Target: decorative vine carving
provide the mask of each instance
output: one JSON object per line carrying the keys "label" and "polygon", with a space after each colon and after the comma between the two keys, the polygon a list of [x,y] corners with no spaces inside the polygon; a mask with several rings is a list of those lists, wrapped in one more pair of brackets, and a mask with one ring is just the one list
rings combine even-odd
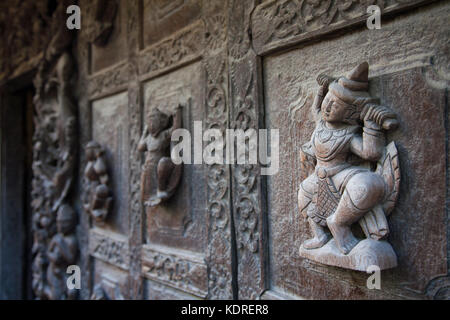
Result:
{"label": "decorative vine carving", "polygon": [[89,237],[89,251],[92,256],[106,262],[114,265],[123,269],[127,270],[129,266],[129,259],[128,240],[124,237],[107,233],[99,229],[95,228],[91,229]]}
{"label": "decorative vine carving", "polygon": [[[128,191],[129,198],[128,202],[129,218],[129,237],[128,241],[129,245],[129,271],[130,275],[128,279],[129,295],[131,299],[142,299],[141,255],[142,243],[143,243],[142,232],[142,207],[140,199],[141,154],[138,150],[139,139],[141,132],[141,95],[138,78],[139,62],[138,54],[139,50],[139,19],[128,19],[126,33],[127,33],[128,59],[128,71],[129,75],[128,84],[128,101],[129,137],[129,163],[128,178],[129,182]],[[139,13],[141,0],[133,0],[131,1],[126,1],[127,17],[136,17]]]}
{"label": "decorative vine carving", "polygon": [[[233,177],[236,183],[235,188],[235,195],[236,199],[234,205],[236,209],[237,231],[238,249],[246,249],[255,254],[258,250],[259,233],[258,230],[258,216],[260,211],[257,203],[258,191],[255,187],[258,173],[258,169],[256,165],[247,164],[243,165],[237,165],[233,166]],[[243,88],[239,91],[240,87],[237,84],[236,73],[232,71],[232,82],[235,92],[243,93],[235,97],[233,112],[234,113],[233,124],[233,129],[240,129],[245,131],[249,129],[258,129],[255,105],[253,97],[254,91],[253,70],[249,69],[249,79]],[[248,153],[248,144],[245,150]]]}
{"label": "decorative vine carving", "polygon": [[166,250],[156,249],[146,245],[143,249],[143,265],[142,267],[143,275],[148,278],[156,281],[165,283],[185,291],[192,293],[201,297],[205,297],[207,292],[207,280],[206,282],[207,271],[206,264],[196,257],[185,255],[181,256],[177,254],[168,254]]}
{"label": "decorative vine carving", "polygon": [[253,40],[254,46],[258,54],[265,53],[277,47],[295,43],[305,39],[313,33],[326,33],[337,29],[349,24],[359,23],[365,20],[367,16],[366,10],[369,5],[378,5],[384,13],[414,4],[427,1],[401,0],[284,0],[280,1],[272,0],[263,3],[257,7],[252,17]]}
{"label": "decorative vine carving", "polygon": [[89,81],[89,85],[88,89],[90,98],[95,99],[112,92],[116,92],[127,87],[129,79],[129,65],[126,63],[122,63],[119,65],[113,66],[112,68],[101,72],[90,77]]}
{"label": "decorative vine carving", "polygon": [[198,22],[193,25],[154,45],[142,52],[139,57],[139,70],[141,74],[155,73],[159,71],[164,70],[173,66],[190,60],[195,58],[201,54],[204,36],[203,31],[203,22]]}
{"label": "decorative vine carving", "polygon": [[[229,203],[230,199],[229,182],[229,168],[225,165],[213,164],[215,165],[208,165],[206,170],[207,190],[207,212],[209,220],[208,264],[209,266],[208,282],[209,293],[208,297],[214,299],[229,299],[233,298],[231,285],[232,279],[231,267],[229,265],[231,259],[231,215]],[[224,54],[221,52],[216,55],[207,57],[204,61],[204,65],[206,72],[206,80],[205,127],[219,129],[224,136],[228,124],[225,69],[226,63]]]}
{"label": "decorative vine carving", "polygon": [[[264,289],[263,260],[264,251],[261,247],[262,239],[261,187],[259,178],[260,168],[258,164],[232,164],[231,170],[233,182],[232,196],[233,200],[235,233],[236,237],[238,269],[239,299],[257,299]],[[245,2],[239,1],[229,1],[229,12],[234,21],[240,21],[229,29],[230,52],[229,61],[231,78],[230,83],[231,88],[230,99],[232,105],[231,114],[231,128],[244,130],[259,130],[259,114],[261,106],[258,98],[257,75],[258,58],[250,46],[250,35],[252,34],[250,16],[256,5],[256,1]],[[245,151],[248,155],[249,145],[245,144]],[[246,275],[250,273],[254,275],[251,279]],[[237,163],[237,159],[232,160]]]}

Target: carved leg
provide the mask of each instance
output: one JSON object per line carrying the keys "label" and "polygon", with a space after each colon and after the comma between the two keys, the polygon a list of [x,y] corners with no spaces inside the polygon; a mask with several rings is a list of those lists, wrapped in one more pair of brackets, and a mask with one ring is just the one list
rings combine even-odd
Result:
{"label": "carved leg", "polygon": [[159,160],[157,168],[157,190],[156,195],[152,196],[144,205],[152,207],[158,205],[169,198],[171,194],[167,188],[170,182],[170,179],[175,166],[169,157],[164,157]]}
{"label": "carved leg", "polygon": [[303,181],[300,185],[298,193],[298,206],[300,213],[304,216],[305,220],[308,217],[307,212],[312,204],[312,200],[314,196],[314,195],[317,191],[317,179],[315,175],[313,174]]}
{"label": "carved leg", "polygon": [[174,164],[173,163],[169,157],[165,157],[161,158],[158,164],[157,172],[158,180],[158,197],[162,197],[163,198],[168,196],[167,193],[167,188],[171,174],[174,168]]}
{"label": "carved leg", "polygon": [[314,222],[312,218],[308,218],[308,221],[312,231],[313,235],[314,235],[312,239],[307,240],[303,243],[303,247],[307,249],[314,249],[319,248],[326,244],[330,238],[330,236],[325,230],[325,229],[315,222]]}
{"label": "carved leg", "polygon": [[342,196],[334,214],[327,218],[327,224],[336,242],[336,245],[343,254],[348,254],[359,241],[354,236],[350,229],[351,225],[360,219],[367,212],[382,200],[384,193],[384,183],[381,177],[377,174],[366,172],[355,175],[350,179]]}

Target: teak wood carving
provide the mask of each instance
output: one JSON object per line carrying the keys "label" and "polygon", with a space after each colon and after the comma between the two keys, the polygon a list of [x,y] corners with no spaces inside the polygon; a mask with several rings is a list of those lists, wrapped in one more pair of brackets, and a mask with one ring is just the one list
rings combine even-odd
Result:
{"label": "teak wood carving", "polygon": [[86,147],[86,157],[88,162],[85,169],[85,175],[86,183],[85,188],[86,192],[84,202],[84,209],[96,222],[101,223],[105,220],[112,206],[113,199],[111,195],[111,191],[109,186],[110,180],[107,168],[105,156],[105,150],[96,141],[90,141]]}
{"label": "teak wood carving", "polygon": [[78,245],[75,233],[75,228],[77,221],[77,216],[71,204],[70,193],[72,189],[74,180],[74,171],[77,160],[77,114],[76,105],[72,95],[73,88],[72,83],[75,67],[73,59],[68,51],[72,41],[72,34],[67,28],[60,28],[61,21],[65,21],[65,10],[68,3],[60,2],[55,12],[52,28],[54,35],[45,51],[34,81],[36,91],[34,102],[36,115],[35,120],[35,130],[33,138],[33,156],[32,207],[33,213],[32,220],[32,226],[34,233],[32,275],[32,289],[37,299],[71,299],[76,298],[76,291],[69,290],[66,285],[67,273],[67,267],[75,263],[78,255]]}
{"label": "teak wood carving", "polygon": [[[399,190],[400,176],[397,150],[394,141],[386,146],[385,132],[397,128],[398,124],[396,116],[389,108],[378,105],[368,92],[368,63],[364,62],[351,71],[348,76],[335,79],[322,75],[316,79],[320,86],[312,107],[317,115],[316,127],[310,141],[302,147],[302,162],[314,162],[314,172],[301,183],[298,195],[299,210],[309,223],[313,237],[303,243],[300,249],[300,256],[322,263],[365,272],[370,265],[377,265],[381,270],[397,266],[397,258],[390,244],[382,240],[390,233],[386,217],[390,214],[395,205]],[[361,227],[367,239],[362,240],[355,237],[350,227],[357,221]]]}
{"label": "teak wood carving", "polygon": [[[172,132],[182,126],[182,107],[179,105],[174,116],[170,116],[155,108],[150,115],[148,124],[146,124],[140,141],[138,147],[139,151],[146,152],[146,158],[141,177],[141,199],[145,206],[152,207],[156,206],[170,199],[175,192],[181,178],[182,172],[182,164],[176,165],[172,162],[170,155],[170,145]],[[153,185],[156,181],[156,191],[155,193]]]}

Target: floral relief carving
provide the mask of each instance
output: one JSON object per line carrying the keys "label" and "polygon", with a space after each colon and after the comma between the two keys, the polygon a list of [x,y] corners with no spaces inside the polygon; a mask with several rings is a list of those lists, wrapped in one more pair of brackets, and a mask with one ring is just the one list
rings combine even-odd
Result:
{"label": "floral relief carving", "polygon": [[3,1],[0,5],[0,32],[3,36],[0,39],[0,78],[7,77],[13,73],[21,64],[25,64],[32,59],[37,57],[46,47],[52,35],[51,25],[52,13],[48,11],[48,1],[30,1],[13,0],[9,1]]}
{"label": "floral relief carving", "polygon": [[258,6],[252,17],[253,41],[257,53],[265,53],[279,46],[283,46],[297,42],[307,38],[310,34],[320,32],[326,33],[345,25],[349,23],[356,23],[365,21],[367,14],[367,7],[371,5],[378,5],[384,13],[397,9],[417,1],[411,0],[285,0],[279,1],[274,0],[267,1]]}
{"label": "floral relief carving", "polygon": [[203,41],[204,37],[203,24],[202,22],[198,22],[184,29],[172,36],[144,50],[139,57],[139,70],[140,74],[146,74],[161,71],[188,60],[193,59],[201,54]]}
{"label": "floral relief carving", "polygon": [[225,44],[227,34],[226,33],[226,19],[224,15],[216,15],[214,16],[205,18],[205,43],[208,48],[213,51],[222,48]]}
{"label": "floral relief carving", "polygon": [[93,99],[98,98],[112,92],[116,92],[127,87],[129,79],[129,67],[128,63],[122,63],[119,65],[113,66],[113,68],[103,71],[97,74],[92,75],[89,79],[89,83],[88,88],[90,98]]}
{"label": "floral relief carving", "polygon": [[207,287],[206,277],[207,273],[206,266],[200,257],[189,255],[190,254],[167,253],[167,249],[162,252],[162,248],[154,248],[148,245],[143,248],[143,260],[142,271],[144,276],[155,281],[162,282],[191,293],[201,297],[206,297]]}
{"label": "floral relief carving", "polygon": [[111,234],[105,231],[95,228],[91,229],[89,237],[89,251],[92,256],[101,260],[119,267],[123,269],[127,270],[129,266],[129,259],[128,240],[124,237],[119,235]]}
{"label": "floral relief carving", "polygon": [[[229,197],[229,170],[226,165],[215,164],[213,165],[207,165],[206,171],[207,189],[207,212],[209,221],[208,232],[208,253],[207,258],[209,267],[208,278],[208,298],[221,299],[228,299],[232,298],[232,290],[231,286],[232,278],[231,269],[228,264],[231,258],[231,231]],[[204,60],[204,65],[206,73],[206,90],[205,113],[204,124],[205,128],[212,128],[219,129],[223,135],[228,125],[225,70],[226,65],[222,51],[216,55],[207,56]],[[228,266],[223,266],[224,262]]]}

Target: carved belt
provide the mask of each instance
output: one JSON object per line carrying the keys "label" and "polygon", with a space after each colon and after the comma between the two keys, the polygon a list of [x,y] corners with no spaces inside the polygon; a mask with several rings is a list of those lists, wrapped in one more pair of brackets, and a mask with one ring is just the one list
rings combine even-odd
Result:
{"label": "carved belt", "polygon": [[317,166],[315,172],[316,170],[316,174],[319,179],[324,179],[328,177],[331,177],[335,175],[345,169],[351,166],[351,164],[347,163],[345,163],[334,167],[328,168]]}

